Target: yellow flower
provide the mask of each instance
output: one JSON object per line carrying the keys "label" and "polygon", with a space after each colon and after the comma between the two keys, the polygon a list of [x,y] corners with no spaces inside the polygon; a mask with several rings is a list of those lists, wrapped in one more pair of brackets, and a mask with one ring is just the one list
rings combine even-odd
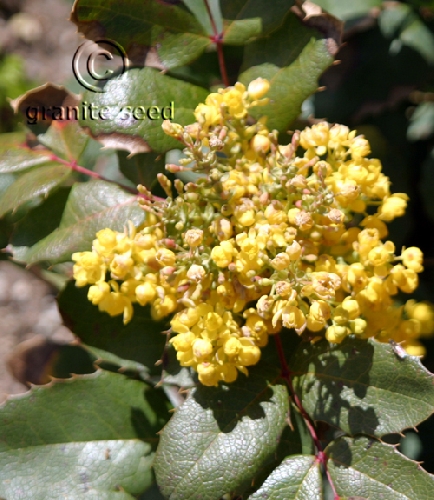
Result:
{"label": "yellow flower", "polygon": [[426,302],[417,303],[413,300],[409,300],[411,301],[407,301],[405,308],[407,314],[409,318],[418,321],[420,325],[420,332],[421,336],[426,337],[431,337],[434,333],[434,310],[432,305]]}
{"label": "yellow flower", "polygon": [[400,254],[404,264],[407,268],[419,273],[423,271],[423,266],[421,265],[423,260],[423,255],[420,249],[416,247],[410,247],[406,249]]}
{"label": "yellow flower", "polygon": [[184,235],[184,240],[186,244],[192,247],[197,247],[202,243],[203,239],[203,230],[195,228],[187,231]]}
{"label": "yellow flower", "polygon": [[349,333],[349,329],[345,326],[339,326],[333,325],[328,327],[326,333],[326,337],[329,342],[337,343],[341,343],[347,336]]}
{"label": "yellow flower", "polygon": [[226,267],[230,264],[235,253],[235,249],[230,241],[222,241],[219,245],[214,247],[211,252],[211,259],[215,262],[217,266],[222,267]]}
{"label": "yellow flower", "polygon": [[[412,293],[418,285],[418,273],[422,271],[422,253],[416,246],[405,249],[396,257],[394,244],[387,240],[387,222],[405,213],[408,197],[403,193],[390,194],[390,180],[381,171],[380,160],[369,158],[370,146],[366,139],[342,125],[330,125],[324,121],[294,132],[288,144],[279,145],[276,131],[268,130],[266,115],[255,122],[248,109],[268,102],[263,97],[269,89],[269,81],[258,78],[246,87],[241,83],[212,93],[195,110],[196,122],[185,127],[168,121],[163,122],[163,130],[186,146],[180,165],[169,165],[167,169],[173,172],[183,170],[199,173],[201,178],[186,184],[177,179],[174,183],[177,195],[172,198],[168,178],[158,176],[169,197],[163,200],[152,197],[142,185],[140,203],[146,211],[145,222],[137,228],[127,221],[123,233],[107,228],[97,233],[90,252],[75,252],[73,274],[78,286],[90,285],[87,298],[102,311],[130,320],[135,307],[150,305],[152,319],[170,321],[171,344],[176,350],[179,363],[196,371],[202,384],[212,386],[236,380],[239,372],[248,375],[248,367],[256,364],[270,336],[290,328],[301,334],[307,328],[311,333],[305,337],[325,338],[336,344],[351,334],[364,339],[373,337],[383,342],[393,339],[412,353],[423,353],[419,338],[434,332],[434,311],[427,304],[410,301],[404,306],[397,305],[393,298],[399,292]],[[377,214],[367,215],[373,205],[378,207]]]}
{"label": "yellow flower", "polygon": [[270,86],[269,81],[262,78],[257,78],[251,82],[248,86],[247,92],[249,93],[249,97],[253,100],[261,99],[269,90]]}
{"label": "yellow flower", "polygon": [[408,198],[407,194],[401,193],[395,193],[386,199],[380,207],[379,210],[379,217],[381,220],[390,221],[397,217],[404,215],[407,204]]}
{"label": "yellow flower", "polygon": [[90,252],[80,252],[72,254],[72,260],[76,262],[73,267],[73,278],[75,279],[77,287],[84,286],[87,284],[93,284],[105,280],[105,274],[106,268],[103,259],[97,254]]}

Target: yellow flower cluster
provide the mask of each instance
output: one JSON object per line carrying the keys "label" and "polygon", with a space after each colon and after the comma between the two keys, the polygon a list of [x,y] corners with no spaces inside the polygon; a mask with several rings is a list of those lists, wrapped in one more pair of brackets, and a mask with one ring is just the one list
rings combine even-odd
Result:
{"label": "yellow flower cluster", "polygon": [[411,301],[399,306],[394,298],[399,292],[412,293],[418,285],[418,275],[422,270],[422,254],[418,248],[410,247],[397,254],[393,243],[387,240],[387,222],[405,213],[407,195],[389,193],[390,180],[382,173],[379,160],[367,158],[371,150],[365,138],[343,126],[321,122],[293,134],[290,144],[279,145],[276,132],[268,131],[265,117],[256,122],[248,115],[251,107],[267,104],[268,80],[256,79],[247,88],[240,83],[212,94],[195,111],[196,123],[185,127],[166,121],[163,126],[164,131],[184,144],[186,157],[180,164],[165,167],[172,172],[190,170],[204,174],[199,180],[185,185],[178,179],[173,185],[163,174],[158,177],[169,198],[142,202],[148,216],[143,227],[136,229],[130,225],[123,234],[107,229],[98,232],[91,251],[74,254],[74,277],[78,286],[91,285],[87,297],[101,310],[113,315],[123,314],[125,323],[131,319],[134,303],[151,305],[152,317],[158,320],[171,315],[171,341],[181,365],[193,367],[204,385],[217,385],[219,381],[232,382],[260,359],[260,347],[267,345],[269,335],[290,327],[310,340],[325,336],[330,342],[339,343],[349,335],[401,342],[410,354],[423,354],[423,349],[418,340],[421,334],[430,334],[434,326],[434,313],[429,305]]}

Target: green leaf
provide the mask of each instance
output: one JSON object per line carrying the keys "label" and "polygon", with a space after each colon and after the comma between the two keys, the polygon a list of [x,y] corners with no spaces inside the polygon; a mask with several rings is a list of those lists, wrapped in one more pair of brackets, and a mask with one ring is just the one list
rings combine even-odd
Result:
{"label": "green leaf", "polygon": [[83,99],[97,107],[100,112],[106,111],[104,120],[93,120],[89,118],[80,121],[81,125],[88,128],[92,136],[108,147],[124,149],[133,154],[152,152],[163,153],[171,149],[178,149],[182,147],[181,143],[163,133],[162,126],[163,119],[169,119],[181,124],[186,125],[195,121],[193,112],[197,105],[206,99],[207,93],[205,89],[171,77],[151,68],[134,68],[107,82],[102,93],[86,92]]}
{"label": "green leaf", "polygon": [[7,190],[0,199],[0,217],[13,210],[16,210],[27,202],[39,203],[48,196],[50,192],[63,183],[71,175],[72,171],[64,166],[57,164],[51,164],[38,167],[21,175]]}
{"label": "green leaf", "polygon": [[45,134],[40,134],[38,137],[39,142],[51,150],[62,156],[65,159],[71,161],[75,161],[80,164],[81,157],[88,143],[91,139],[81,128],[76,121],[68,121],[53,121],[51,126]]}
{"label": "green leaf", "polygon": [[32,210],[15,225],[10,244],[10,250],[13,255],[14,260],[26,262],[26,254],[29,248],[47,236],[57,228],[60,222],[65,206],[66,202],[71,190],[69,187],[60,187],[55,193],[50,196],[39,206]]}
{"label": "green leaf", "polygon": [[71,260],[72,253],[82,251],[90,250],[96,234],[100,229],[109,228],[121,232],[130,219],[136,227],[144,221],[144,211],[139,207],[136,196],[127,193],[115,185],[105,181],[95,180],[84,183],[75,184],[72,189],[65,208],[59,228],[31,248],[26,255],[26,261],[31,264],[40,261],[60,262]]}
{"label": "green leaf", "polygon": [[[330,16],[323,14],[311,17],[303,23],[296,15],[291,13],[286,19],[281,29],[274,32],[267,38],[261,39],[246,46],[243,66],[246,70],[240,75],[239,80],[246,85],[252,80],[261,77],[270,80],[270,89],[266,96],[271,100],[267,106],[261,106],[253,110],[252,114],[257,118],[264,115],[268,115],[267,126],[271,129],[276,129],[281,132],[286,131],[291,123],[300,115],[302,102],[317,90],[319,78],[326,68],[331,65],[340,42],[341,23]],[[321,35],[319,31],[313,28],[315,19],[323,24],[323,30],[327,35]]]}
{"label": "green leaf", "polygon": [[[214,34],[213,28],[210,20],[210,16],[206,7],[206,3],[201,0],[184,0],[183,2],[190,10],[196,17],[205,30],[207,34],[212,35]],[[219,0],[208,0],[209,7],[218,32],[220,33],[223,27],[223,23],[222,14],[220,10]]]}
{"label": "green leaf", "polygon": [[393,446],[384,444],[364,437],[359,437],[354,439],[342,438],[333,443],[325,450],[329,458],[328,468],[338,494],[344,497],[359,497],[364,499],[411,500],[431,500],[434,486],[434,477],[423,470],[421,466],[405,457],[395,450]]}
{"label": "green leaf", "polygon": [[225,24],[223,42],[229,45],[241,45],[258,38],[260,36],[265,36],[281,27],[286,15],[289,13],[290,9],[295,4],[294,0],[275,0],[272,8],[261,0],[221,0],[221,9]]}
{"label": "green leaf", "polygon": [[18,177],[18,175],[16,174],[9,173],[5,174],[1,174],[0,177],[0,199],[5,194],[8,189],[15,181]]}
{"label": "green leaf", "polygon": [[[133,318],[127,325],[123,324],[122,316],[112,317],[107,313],[99,311],[87,298],[88,287],[77,288],[73,282],[69,282],[58,298],[59,309],[66,326],[87,345],[114,354],[119,359],[107,357],[102,351],[95,353],[102,356],[102,360],[116,364],[127,369],[134,369],[134,365],[126,364],[124,360],[131,360],[145,366],[153,374],[161,374],[161,368],[157,369],[154,364],[163,356],[166,337],[161,332],[169,327],[166,322],[156,322],[151,319],[149,308],[135,305]],[[140,367],[136,365],[135,369],[140,371]]]}
{"label": "green leaf", "polygon": [[149,370],[142,364],[136,361],[123,359],[113,353],[91,346],[81,344],[82,347],[96,358],[95,364],[107,370],[107,365],[116,367],[119,373],[131,372],[136,374],[143,380],[149,380]]}
{"label": "green leaf", "polygon": [[243,68],[248,68],[252,66],[258,66],[265,63],[272,64],[280,68],[289,66],[297,60],[303,50],[309,43],[312,39],[319,39],[319,33],[314,29],[304,26],[300,20],[296,15],[291,13],[286,18],[281,28],[270,36],[249,44],[245,48],[244,55]]}
{"label": "green leaf", "polygon": [[50,366],[48,367],[47,374],[55,378],[64,379],[69,378],[75,374],[86,374],[93,373],[97,370],[94,365],[94,361],[95,357],[93,356],[81,346],[73,345],[59,345],[57,350],[50,361]]}
{"label": "green leaf", "polygon": [[379,26],[385,36],[393,39],[392,43],[390,46],[390,51],[396,53],[401,50],[403,44],[415,50],[431,64],[434,64],[434,35],[426,25],[414,11],[407,5],[398,2],[389,4],[382,11],[379,17]]}
{"label": "green leaf", "polygon": [[434,35],[422,21],[420,18],[416,18],[401,32],[400,39],[404,45],[409,46],[421,54],[431,65],[434,64]]}
{"label": "green leaf", "polygon": [[415,426],[432,414],[434,406],[434,376],[421,365],[419,358],[410,356],[400,359],[395,355],[391,346],[372,340],[367,341],[348,338],[341,344],[333,347],[325,340],[312,345],[302,344],[294,355],[290,367],[295,374],[294,381],[296,390],[302,399],[304,407],[313,420],[324,421],[352,435],[360,433],[377,436],[401,431],[406,428]]}
{"label": "green leaf", "polygon": [[217,388],[201,386],[191,392],[187,400],[175,413],[164,429],[160,439],[154,464],[158,484],[164,496],[173,500],[179,499],[190,500],[214,500],[229,492],[243,491],[277,448],[289,410],[287,388],[283,385],[274,385],[280,376],[278,370],[261,371],[252,369],[248,378],[241,376],[235,383],[228,385],[221,385]]}
{"label": "green leaf", "polygon": [[159,405],[150,389],[141,382],[128,379],[124,376],[102,371],[93,374],[76,377],[40,387],[35,387],[29,392],[9,399],[0,410],[0,496],[8,499],[55,500],[66,497],[78,500],[84,498],[110,500],[133,499],[130,494],[138,494],[153,483],[150,467],[157,432],[167,416],[158,417]]}
{"label": "green leaf", "polygon": [[283,462],[266,480],[258,491],[249,497],[250,500],[261,500],[265,498],[268,500],[322,500],[322,481],[320,465],[316,460],[315,456],[305,455],[291,456]]}
{"label": "green leaf", "polygon": [[0,174],[13,173],[25,170],[29,168],[46,164],[51,160],[50,155],[48,151],[40,152],[42,151],[33,150],[26,146],[24,134],[13,133],[13,134],[1,134],[0,159]]}
{"label": "green leaf", "polygon": [[407,19],[415,19],[415,15],[409,6],[401,3],[387,5],[381,12],[378,19],[378,24],[382,32],[386,37],[391,38],[396,36],[397,32],[403,25]]}
{"label": "green leaf", "polygon": [[79,31],[91,40],[106,39],[111,39],[123,46],[130,59],[138,63],[137,54],[143,55],[151,47],[155,48],[160,64],[167,69],[185,64],[197,58],[212,42],[197,19],[185,8],[151,0],[79,0],[74,4],[71,19],[77,26]]}
{"label": "green leaf", "polygon": [[424,102],[417,106],[410,120],[410,123],[407,132],[407,136],[409,140],[423,140],[433,135],[434,129],[434,103],[430,102]]}
{"label": "green leaf", "polygon": [[134,183],[136,186],[140,184],[147,187],[150,190],[157,181],[157,174],[165,172],[165,154],[147,153],[141,153],[134,155],[131,157],[124,151],[118,151],[119,168],[125,177]]}
{"label": "green leaf", "polygon": [[376,7],[380,7],[383,1],[379,0],[359,0],[356,2],[350,2],[347,0],[315,0],[315,4],[323,8],[324,10],[340,19],[345,20],[363,16],[367,14]]}

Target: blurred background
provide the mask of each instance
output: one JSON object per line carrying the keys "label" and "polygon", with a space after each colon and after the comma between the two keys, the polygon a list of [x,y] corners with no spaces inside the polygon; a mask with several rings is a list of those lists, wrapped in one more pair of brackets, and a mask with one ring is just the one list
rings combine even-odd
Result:
{"label": "blurred background", "polygon": [[[345,124],[366,136],[371,144],[373,157],[381,158],[385,173],[392,179],[392,192],[407,192],[410,198],[407,214],[390,224],[390,236],[399,251],[402,246],[420,246],[425,256],[425,270],[421,276],[421,284],[413,298],[434,302],[434,1],[334,0],[315,0],[317,4],[345,21],[344,43],[336,58],[341,62],[329,69],[322,77],[320,85],[326,87],[304,103],[301,125],[315,118]],[[74,92],[80,91],[71,69],[72,57],[81,40],[74,25],[68,21],[73,0],[0,0],[0,132],[15,132],[22,127],[9,106],[8,99],[15,98],[32,88],[48,82],[65,85]],[[0,263],[0,402],[6,393],[22,392],[27,389],[16,380],[42,377],[39,372],[50,349],[57,344],[72,341],[71,333],[62,326],[54,299],[56,289],[33,274],[3,259]],[[410,429],[402,443],[402,451],[412,458],[422,460],[427,471],[434,472],[434,417],[419,426],[419,434]],[[434,340],[428,335],[422,340],[427,350],[423,363],[434,373]],[[30,344],[36,356],[30,360],[22,358]],[[52,346],[41,350],[37,346]]]}
{"label": "blurred background", "polygon": [[[74,25],[68,21],[73,0],[0,0],[0,133],[8,133],[22,130],[22,120],[15,116],[8,102],[29,90],[47,82],[66,85],[74,91],[80,91],[71,70],[71,60],[81,40]],[[6,254],[1,254],[0,261],[0,402],[5,399],[6,394],[23,392],[28,389],[20,381],[43,381],[46,364],[59,345],[72,341],[73,337],[69,330],[62,326],[55,299],[57,291],[33,272],[27,271],[8,261]],[[0,247],[5,247],[2,241]]]}

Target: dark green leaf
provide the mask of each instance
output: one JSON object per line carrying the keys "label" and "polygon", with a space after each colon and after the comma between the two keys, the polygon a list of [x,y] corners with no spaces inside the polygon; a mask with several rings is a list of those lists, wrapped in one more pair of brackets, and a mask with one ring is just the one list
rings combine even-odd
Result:
{"label": "dark green leaf", "polygon": [[201,386],[193,390],[186,401],[176,412],[165,428],[161,436],[154,465],[158,483],[163,494],[172,500],[180,499],[189,500],[215,500],[228,492],[243,491],[276,449],[288,415],[288,393],[284,385],[276,384],[280,373],[273,368],[267,371],[251,370],[249,377],[240,376],[236,382],[227,386],[223,384],[217,388]]}
{"label": "dark green leaf", "polygon": [[313,420],[324,421],[352,435],[360,433],[377,436],[401,431],[406,428],[415,426],[432,414],[434,406],[434,377],[421,364],[419,358],[410,356],[400,359],[395,355],[391,346],[372,340],[367,341],[348,338],[341,344],[333,347],[325,340],[312,345],[302,344],[294,355],[290,366],[296,375],[294,379],[296,390],[302,399],[304,407]]}
{"label": "dark green leaf", "polygon": [[434,486],[434,477],[423,470],[421,466],[403,456],[393,447],[365,437],[354,438],[342,438],[331,444],[326,450],[329,459],[328,467],[335,486],[339,495],[343,497],[355,497],[365,499],[409,500],[431,500]]}
{"label": "dark green leaf", "polygon": [[0,199],[0,217],[13,210],[16,210],[27,202],[31,201],[35,203],[40,203],[53,190],[64,182],[71,175],[72,171],[64,166],[56,164],[50,164],[38,167],[21,175],[7,190]]}
{"label": "dark green leaf", "polygon": [[279,28],[282,24],[291,7],[295,4],[294,0],[275,0],[272,8],[261,0],[221,0],[221,8],[225,23],[224,35],[223,40],[225,44],[233,45],[244,44],[261,36],[265,36]]}
{"label": "dark green leaf", "polygon": [[31,248],[26,255],[26,261],[31,264],[40,261],[60,262],[70,260],[73,252],[89,250],[97,232],[107,227],[121,232],[130,219],[136,227],[144,221],[144,211],[139,207],[136,196],[127,193],[112,183],[96,180],[74,185],[66,205],[59,228]]}
{"label": "dark green leaf", "polygon": [[245,48],[245,53],[243,67],[247,69],[252,66],[257,66],[267,63],[272,64],[280,68],[289,66],[297,60],[305,47],[312,39],[319,38],[318,32],[311,28],[305,27],[297,16],[291,13],[286,18],[281,28],[270,36],[249,44]]}
{"label": "dark green leaf", "polygon": [[320,465],[316,460],[315,456],[305,455],[291,456],[283,462],[276,470],[272,472],[258,491],[249,497],[250,500],[261,500],[265,498],[268,500],[322,500],[322,481]]}
{"label": "dark green leaf", "polygon": [[72,345],[60,345],[51,362],[50,368],[46,373],[56,378],[68,378],[75,374],[87,374],[95,372],[95,368],[94,363],[95,357],[80,346]]}
{"label": "dark green leaf", "polygon": [[118,151],[119,168],[126,178],[133,182],[136,186],[140,184],[146,186],[149,190],[157,181],[157,174],[160,173],[165,172],[165,154],[147,153],[141,153],[133,155],[130,159],[125,151]]}
{"label": "dark green leaf", "polygon": [[71,19],[77,26],[79,31],[91,40],[106,39],[111,39],[123,46],[130,59],[138,63],[138,53],[143,56],[150,47],[155,47],[160,64],[167,69],[186,64],[199,56],[211,43],[208,35],[194,15],[184,8],[152,0],[79,0],[74,4]]}
{"label": "dark green leaf", "polygon": [[[268,115],[267,127],[283,132],[287,130],[289,126],[300,114],[303,101],[316,91],[318,86],[318,79],[326,68],[331,65],[340,42],[341,23],[326,14],[310,17],[308,21],[302,21],[296,15],[291,13],[286,19],[282,28],[274,32],[267,38],[256,41],[246,47],[243,66],[246,70],[238,77],[242,83],[247,84],[252,80],[261,77],[270,80],[270,91],[266,94],[270,101],[268,105],[257,108],[252,114],[256,117]],[[324,35],[314,28],[316,22],[321,22]]]}
{"label": "dark green leaf", "polygon": [[45,386],[33,388],[31,392],[10,398],[0,411],[0,496],[8,499],[55,500],[66,497],[76,500],[83,498],[111,500],[121,500],[132,499],[131,494],[139,493],[152,484],[150,465],[157,432],[164,421],[155,411],[155,399],[148,388],[141,382],[128,379],[121,375],[100,371],[90,375],[78,376],[61,382],[57,381]]}
{"label": "dark green leaf", "polygon": [[47,236],[57,228],[61,220],[64,208],[71,189],[68,187],[60,187],[55,193],[50,196],[39,206],[32,210],[15,225],[14,230],[10,244],[10,249],[13,255],[14,260],[26,262],[26,255],[28,248]]}
{"label": "dark green leaf", "polygon": [[166,337],[161,332],[169,326],[164,322],[156,322],[151,319],[149,308],[136,305],[132,320],[125,326],[121,316],[113,317],[104,312],[100,312],[97,307],[87,300],[87,293],[88,287],[79,288],[75,286],[74,282],[69,282],[58,298],[60,312],[66,325],[87,345],[116,355],[118,359],[108,357],[100,351],[94,353],[101,356],[102,360],[116,364],[127,369],[140,370],[140,366],[128,364],[121,360],[131,360],[145,366],[153,374],[161,374],[161,366],[158,370],[154,364],[163,356]]}
{"label": "dark green leaf", "polygon": [[105,119],[97,120],[87,119],[80,122],[82,126],[88,127],[94,137],[107,146],[119,149],[124,149],[133,154],[153,151],[159,153],[182,147],[181,143],[163,133],[162,126],[163,119],[169,119],[181,124],[186,125],[195,121],[193,111],[200,102],[205,100],[207,93],[205,89],[171,77],[151,68],[130,69],[122,75],[108,81],[104,88],[104,93],[86,93],[84,99],[94,105],[101,112],[106,109]]}
{"label": "dark green leaf", "polygon": [[106,369],[107,366],[115,366],[117,371],[121,373],[130,372],[137,374],[142,380],[149,380],[149,370],[142,364],[136,361],[122,359],[114,354],[95,347],[82,344],[84,349],[95,357],[95,364]]}

